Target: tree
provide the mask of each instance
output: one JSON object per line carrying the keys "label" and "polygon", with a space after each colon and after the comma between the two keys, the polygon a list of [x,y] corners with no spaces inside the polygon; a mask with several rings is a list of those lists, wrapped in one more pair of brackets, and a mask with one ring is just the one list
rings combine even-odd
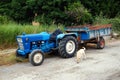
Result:
{"label": "tree", "polygon": [[71,3],[69,4],[67,9],[66,10],[66,14],[68,14],[68,15],[72,20],[72,24],[75,25],[76,23],[76,25],[88,23],[91,23],[92,19],[92,16],[91,15],[85,7],[84,9],[84,6],[80,3],[82,2],[73,2],[75,3]]}
{"label": "tree", "polygon": [[[24,23],[28,22],[30,23],[34,20],[36,20],[43,24],[51,24],[53,21],[56,24],[62,23],[61,24],[71,25],[71,23],[78,24],[91,23],[93,18],[96,16],[100,15],[101,11],[103,14],[103,16],[105,16],[109,18],[114,18],[117,14],[119,17],[120,9],[120,1],[118,0],[52,0],[54,1],[48,0],[0,0],[0,15],[3,16],[3,15],[7,16],[11,18],[15,21],[19,23]],[[37,15],[35,18],[35,13],[37,13]]]}
{"label": "tree", "polygon": [[120,13],[120,4],[119,6],[120,2],[119,0],[80,0],[83,5],[89,10],[91,11],[89,12],[91,12],[93,17],[99,15],[100,15],[101,11],[102,12],[104,16],[111,18],[113,18],[118,14]]}

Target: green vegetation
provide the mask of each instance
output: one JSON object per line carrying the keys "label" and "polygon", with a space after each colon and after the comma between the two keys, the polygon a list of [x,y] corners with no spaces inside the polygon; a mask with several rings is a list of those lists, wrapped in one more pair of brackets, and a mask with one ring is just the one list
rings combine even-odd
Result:
{"label": "green vegetation", "polygon": [[88,23],[92,23],[92,16],[89,12],[81,3],[82,2],[76,2],[69,4],[67,10],[66,8],[66,13],[70,19],[69,18],[69,22],[66,23],[72,22],[71,26],[72,25],[78,25]]}
{"label": "green vegetation", "polygon": [[112,24],[112,28],[114,32],[116,32],[120,34],[120,20],[119,16],[114,18],[109,19],[109,18],[104,17],[100,15],[101,16],[98,16],[95,18],[94,25],[107,24]]}
{"label": "green vegetation", "polygon": [[120,4],[119,6],[120,2],[119,0],[80,0],[81,2],[85,7],[86,9],[87,7],[88,11],[89,9],[93,17],[96,16],[98,16],[102,11],[104,17],[105,16],[108,18],[112,18],[117,17],[115,16],[120,14]]}
{"label": "green vegetation", "polygon": [[112,25],[114,31],[120,34],[120,18],[113,18],[115,19],[111,19],[110,22]]}
{"label": "green vegetation", "polygon": [[[73,24],[79,24],[92,23],[95,17],[99,15],[102,11],[104,17],[105,15],[108,18],[113,18],[120,14],[120,1],[118,0],[52,0],[54,1],[48,0],[0,0],[0,15],[4,16],[8,16],[9,17],[15,21],[19,23],[30,23],[34,20],[38,21],[42,24],[50,24],[54,22],[55,24],[59,24],[69,25],[69,26]],[[35,13],[37,13],[37,16],[35,16]],[[67,15],[66,13],[67,11]],[[73,14],[74,13],[76,14]]]}
{"label": "green vegetation", "polygon": [[62,31],[63,29],[63,25],[58,25],[58,26],[54,24],[48,26],[48,25],[33,26],[28,24],[26,24],[20,25],[22,24],[8,23],[10,24],[6,24],[0,25],[0,47],[2,48],[7,47],[5,48],[9,47],[13,46],[12,47],[16,45],[16,36],[19,35],[21,35],[24,31],[26,34],[35,33],[39,33],[43,31],[51,32],[58,28],[59,27]]}

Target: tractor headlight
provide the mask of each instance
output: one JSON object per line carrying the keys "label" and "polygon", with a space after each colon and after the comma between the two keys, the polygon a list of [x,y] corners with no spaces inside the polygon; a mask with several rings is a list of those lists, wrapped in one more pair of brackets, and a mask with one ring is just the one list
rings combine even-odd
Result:
{"label": "tractor headlight", "polygon": [[17,38],[18,43],[19,42],[22,42],[22,38]]}
{"label": "tractor headlight", "polygon": [[23,43],[22,38],[17,38],[18,44],[20,49],[23,50],[24,50],[24,47],[22,41]]}

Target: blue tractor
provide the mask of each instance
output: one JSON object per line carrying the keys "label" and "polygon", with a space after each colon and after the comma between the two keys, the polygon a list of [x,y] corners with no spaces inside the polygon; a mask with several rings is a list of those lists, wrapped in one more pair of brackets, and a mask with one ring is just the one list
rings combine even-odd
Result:
{"label": "blue tractor", "polygon": [[25,34],[17,36],[18,48],[16,52],[16,56],[20,56],[24,57],[29,58],[30,63],[35,66],[41,65],[43,63],[44,59],[44,54],[49,53],[52,51],[57,50],[59,55],[64,58],[68,58],[73,57],[76,52],[78,47],[77,34],[78,33],[68,33],[64,34],[61,30],[58,29],[56,30],[52,33],[51,34],[46,32],[42,32],[37,34]]}

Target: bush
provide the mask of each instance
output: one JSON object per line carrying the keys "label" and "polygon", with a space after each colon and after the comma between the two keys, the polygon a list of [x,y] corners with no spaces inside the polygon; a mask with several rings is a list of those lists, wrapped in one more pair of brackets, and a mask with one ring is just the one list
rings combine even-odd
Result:
{"label": "bush", "polygon": [[0,15],[0,24],[7,24],[11,21],[9,17]]}
{"label": "bush", "polygon": [[112,27],[113,31],[120,33],[120,18],[118,17],[110,19],[102,16],[101,15],[96,17],[95,18],[94,25],[107,24],[112,24]]}
{"label": "bush", "polygon": [[66,13],[70,19],[68,21],[72,20],[71,21],[71,22],[73,25],[77,25],[89,23],[92,23],[92,16],[91,15],[85,7],[84,9],[84,6],[79,2],[76,2],[69,4],[67,9],[66,7]]}
{"label": "bush", "polygon": [[105,24],[109,24],[110,23],[110,19],[107,18],[100,15],[101,16],[96,16],[94,20],[94,23],[92,24],[96,25]]}
{"label": "bush", "polygon": [[113,18],[115,19],[111,19],[110,22],[112,25],[114,31],[120,33],[120,18]]}

